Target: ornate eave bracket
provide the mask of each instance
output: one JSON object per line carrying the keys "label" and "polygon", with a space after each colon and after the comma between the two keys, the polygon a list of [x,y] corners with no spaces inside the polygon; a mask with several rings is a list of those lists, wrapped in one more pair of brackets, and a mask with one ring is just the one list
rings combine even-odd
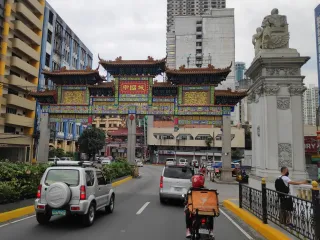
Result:
{"label": "ornate eave bracket", "polygon": [[288,90],[291,96],[300,96],[308,89],[304,86],[296,86],[292,85],[288,87]]}
{"label": "ornate eave bracket", "polygon": [[254,93],[250,93],[247,98],[248,105],[249,104],[253,104],[251,103],[255,102],[256,95]]}

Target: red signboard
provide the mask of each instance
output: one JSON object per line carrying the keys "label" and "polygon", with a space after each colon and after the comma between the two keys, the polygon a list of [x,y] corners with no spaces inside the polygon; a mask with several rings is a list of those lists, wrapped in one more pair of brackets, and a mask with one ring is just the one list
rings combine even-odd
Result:
{"label": "red signboard", "polygon": [[305,148],[305,152],[308,153],[317,153],[318,151],[318,143],[317,136],[305,136],[304,138]]}
{"label": "red signboard", "polygon": [[148,94],[149,88],[149,86],[148,81],[120,81],[120,88],[119,90],[120,94]]}

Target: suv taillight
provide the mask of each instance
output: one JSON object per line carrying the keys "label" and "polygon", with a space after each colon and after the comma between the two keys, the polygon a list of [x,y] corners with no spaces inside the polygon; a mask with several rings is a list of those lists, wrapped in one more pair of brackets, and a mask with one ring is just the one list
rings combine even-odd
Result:
{"label": "suv taillight", "polygon": [[83,184],[80,188],[80,200],[86,200],[86,189],[84,185]]}
{"label": "suv taillight", "polygon": [[41,195],[42,185],[39,185],[38,188],[36,196],[36,198],[40,199],[41,197]]}
{"label": "suv taillight", "polygon": [[163,176],[161,176],[160,179],[160,188],[163,188]]}

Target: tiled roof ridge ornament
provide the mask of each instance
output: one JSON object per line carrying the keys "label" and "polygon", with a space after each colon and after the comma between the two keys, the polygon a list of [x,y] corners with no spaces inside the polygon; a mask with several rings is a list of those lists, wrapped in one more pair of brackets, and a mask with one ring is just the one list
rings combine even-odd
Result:
{"label": "tiled roof ridge ornament", "polygon": [[63,67],[59,70],[62,72],[68,71],[67,70],[66,66]]}
{"label": "tiled roof ridge ornament", "polygon": [[121,62],[122,60],[122,56],[120,56],[116,58],[115,61],[116,62]]}
{"label": "tiled roof ridge ornament", "polygon": [[185,70],[185,68],[186,70],[185,65],[183,65],[179,67],[179,70]]}
{"label": "tiled roof ridge ornament", "polygon": [[213,65],[209,64],[208,65],[208,69],[212,69],[211,70],[215,69],[215,67]]}
{"label": "tiled roof ridge ornament", "polygon": [[147,60],[150,61],[154,61],[154,58],[150,56],[148,56]]}

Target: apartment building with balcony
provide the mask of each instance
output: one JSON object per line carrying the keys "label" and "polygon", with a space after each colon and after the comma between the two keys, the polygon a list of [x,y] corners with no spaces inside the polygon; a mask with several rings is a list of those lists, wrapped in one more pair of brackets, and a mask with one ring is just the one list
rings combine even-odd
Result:
{"label": "apartment building with balcony", "polygon": [[[200,158],[213,158],[216,160],[221,160],[222,144],[222,135],[221,128],[215,127],[212,125],[185,125],[176,131],[174,131],[174,123],[171,121],[165,121],[153,120],[150,115],[148,121],[147,142],[150,150],[158,152],[159,162],[164,162],[166,158],[173,157],[177,159],[181,158],[185,158],[189,160],[195,159],[200,160]],[[245,132],[243,128],[233,127],[231,129],[231,147],[234,149],[244,149],[245,145]],[[210,142],[210,147],[208,146],[208,142]],[[211,142],[207,140],[211,138]]]}
{"label": "apartment building with balcony", "polygon": [[3,56],[0,62],[0,159],[8,159],[14,161],[32,161],[35,156],[35,152],[33,148],[34,135],[34,125],[36,109],[36,103],[34,99],[27,94],[31,90],[36,90],[38,85],[38,77],[40,61],[41,39],[42,34],[43,18],[45,4],[44,0],[27,0],[23,1],[13,0],[0,0],[1,38],[1,51]]}
{"label": "apartment building with balcony", "polygon": [[[54,89],[55,87],[51,81],[47,81],[42,73],[43,70],[54,71],[63,68],[70,70],[86,69],[87,67],[92,68],[93,53],[88,48],[55,10],[46,2],[44,13],[42,44],[40,65],[38,91],[43,91],[46,89]],[[45,114],[41,114],[41,110],[39,105],[37,105],[37,128],[40,133],[40,140],[37,149],[37,161],[46,161],[49,149],[49,147],[60,148],[64,149],[65,152],[75,152],[77,139],[81,133],[81,124],[71,120],[67,122],[61,122],[55,123],[51,130],[48,129],[48,116]],[[44,121],[44,125],[40,123]],[[50,138],[50,143],[48,143]]]}

